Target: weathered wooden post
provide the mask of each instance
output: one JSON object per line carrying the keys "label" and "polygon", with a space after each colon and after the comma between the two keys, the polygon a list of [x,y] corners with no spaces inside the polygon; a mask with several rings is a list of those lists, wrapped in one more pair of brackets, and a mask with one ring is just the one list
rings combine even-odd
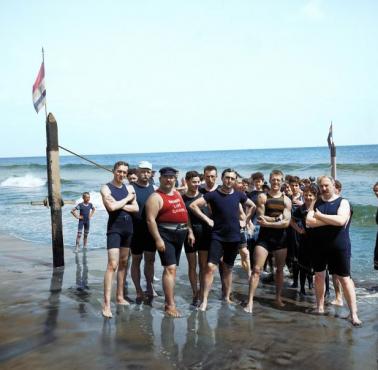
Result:
{"label": "weathered wooden post", "polygon": [[329,149],[330,150],[331,164],[331,175],[336,181],[336,147],[333,140],[333,134],[332,121],[331,123],[327,140]]}
{"label": "weathered wooden post", "polygon": [[46,119],[46,127],[47,145],[46,150],[48,185],[48,197],[51,214],[52,245],[53,255],[53,266],[56,267],[64,266],[64,247],[63,238],[62,217],[62,213],[61,209],[62,205],[61,191],[59,158],[58,135],[58,130],[57,123],[52,113],[49,113]]}

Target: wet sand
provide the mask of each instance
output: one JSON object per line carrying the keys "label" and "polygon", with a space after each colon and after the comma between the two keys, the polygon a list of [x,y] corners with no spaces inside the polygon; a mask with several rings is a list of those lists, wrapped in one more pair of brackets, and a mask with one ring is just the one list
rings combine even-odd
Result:
{"label": "wet sand", "polygon": [[[332,306],[327,306],[327,316],[312,315],[307,312],[313,305],[314,298],[311,292],[305,299],[301,299],[295,290],[286,287],[284,291],[287,305],[284,309],[277,309],[274,305],[274,285],[264,283],[258,290],[255,304],[254,315],[245,314],[240,305],[226,305],[219,300],[219,280],[217,276],[206,313],[199,312],[190,306],[191,292],[186,273],[186,259],[183,253],[176,288],[178,306],[184,317],[177,319],[166,318],[163,312],[163,296],[158,297],[150,304],[132,304],[128,307],[112,306],[114,319],[104,319],[101,315],[103,276],[106,263],[106,250],[93,250],[75,255],[69,248],[65,250],[65,269],[53,269],[51,247],[28,243],[0,234],[0,368],[9,369],[85,369],[170,369],[174,368],[185,369],[371,369],[377,369],[377,302],[377,288],[370,283],[364,285],[358,284],[358,302],[360,317],[364,322],[363,328],[353,328],[342,316],[348,315],[346,308],[336,309]],[[246,299],[247,289],[245,273],[236,266],[234,278],[234,296],[238,302]],[[128,275],[128,297],[135,299],[135,291]],[[156,263],[156,276],[161,277],[160,263]],[[162,294],[161,281],[155,283],[158,292]]]}

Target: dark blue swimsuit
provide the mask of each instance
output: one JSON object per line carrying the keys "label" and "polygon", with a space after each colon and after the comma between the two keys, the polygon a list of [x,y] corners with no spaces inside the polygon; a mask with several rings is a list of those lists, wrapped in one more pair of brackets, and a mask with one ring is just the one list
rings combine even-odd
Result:
{"label": "dark blue swimsuit", "polygon": [[[128,247],[130,242],[133,231],[133,227],[132,218],[130,214],[126,211],[121,209],[114,211],[108,211],[109,217],[107,227],[107,248],[110,249],[111,248]],[[112,197],[117,201],[124,199],[129,194],[127,188],[123,183],[121,188],[116,187],[111,183],[107,184],[111,192]]]}

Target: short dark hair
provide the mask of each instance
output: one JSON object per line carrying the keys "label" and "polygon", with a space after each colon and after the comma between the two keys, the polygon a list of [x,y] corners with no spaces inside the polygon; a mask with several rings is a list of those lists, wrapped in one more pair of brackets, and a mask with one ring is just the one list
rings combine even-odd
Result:
{"label": "short dark hair", "polygon": [[192,170],[194,171],[190,171],[186,172],[185,179],[188,180],[189,180],[195,177],[199,177],[200,179],[200,174],[196,171]]}
{"label": "short dark hair", "polygon": [[254,172],[256,173],[252,173],[251,177],[253,181],[255,180],[262,179],[260,180],[264,181],[264,176],[262,172]]}
{"label": "short dark hair", "polygon": [[114,164],[113,168],[113,172],[116,171],[117,168],[123,165],[124,166],[130,167],[129,166],[129,164],[127,162],[123,161],[118,161]]}
{"label": "short dark hair", "polygon": [[137,173],[137,169],[135,168],[129,168],[128,171],[128,176],[134,174],[136,175]]}
{"label": "short dark hair", "polygon": [[313,194],[317,199],[319,195],[319,188],[317,184],[313,183],[311,183],[311,184],[304,187],[303,193],[309,192]]}
{"label": "short dark hair", "polygon": [[227,168],[224,170],[223,171],[221,175],[222,179],[224,177],[225,173],[230,172],[236,173],[235,174],[237,177],[237,173],[236,170],[235,170],[231,168]]}
{"label": "short dark hair", "polygon": [[90,193],[88,192],[83,192],[82,195],[82,197],[86,196],[90,196]]}
{"label": "short dark hair", "polygon": [[213,171],[215,170],[217,174],[217,168],[213,165],[208,165],[206,166],[205,166],[203,171],[204,173],[208,171]]}
{"label": "short dark hair", "polygon": [[299,184],[300,182],[300,180],[298,176],[290,176],[288,180],[289,184],[293,184],[295,183]]}

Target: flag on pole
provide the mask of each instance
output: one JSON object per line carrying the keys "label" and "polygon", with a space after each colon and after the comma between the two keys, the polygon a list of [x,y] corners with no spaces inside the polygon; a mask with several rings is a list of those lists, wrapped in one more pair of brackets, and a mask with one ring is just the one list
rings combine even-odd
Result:
{"label": "flag on pole", "polygon": [[42,62],[38,75],[34,84],[33,85],[32,94],[34,107],[37,113],[39,112],[42,107],[46,104],[46,94],[45,83],[44,81],[45,77],[44,62]]}

